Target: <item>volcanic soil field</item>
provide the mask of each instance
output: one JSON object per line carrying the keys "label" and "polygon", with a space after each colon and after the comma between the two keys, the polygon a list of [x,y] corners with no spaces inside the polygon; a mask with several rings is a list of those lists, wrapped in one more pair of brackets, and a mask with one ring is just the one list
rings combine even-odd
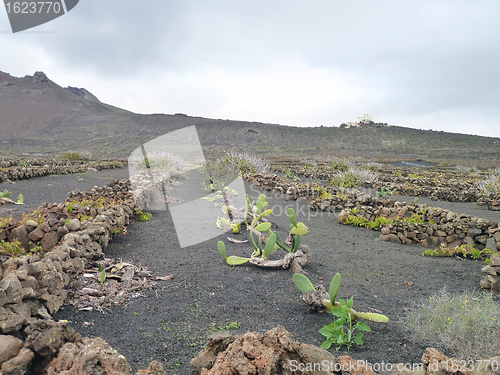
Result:
{"label": "volcanic soil field", "polygon": [[[145,267],[155,276],[173,275],[170,279],[152,282],[123,304],[89,311],[64,304],[54,316],[55,320],[67,320],[82,336],[102,338],[127,359],[134,372],[147,367],[152,360],[161,362],[168,374],[191,374],[190,360],[197,355],[212,332],[228,330],[236,334],[254,331],[263,333],[281,324],[290,332],[294,340],[319,346],[325,338],[317,331],[334,320],[332,314],[315,312],[301,301],[301,293],[294,284],[290,270],[259,267],[248,263],[240,266],[230,267],[216,249],[219,239],[225,242],[228,255],[249,256],[253,250],[251,243],[231,243],[227,236],[246,241],[250,238],[244,227],[241,234],[222,233],[219,237],[185,248],[180,248],[170,211],[152,211],[150,221],[133,220],[103,248],[106,257]],[[380,231],[341,224],[336,210],[311,210],[306,199],[286,200],[284,192],[263,189],[246,180],[246,191],[252,201],[265,194],[273,213],[268,219],[278,225],[274,230],[286,239],[290,223],[285,213],[291,206],[310,232],[302,239],[312,252],[312,260],[304,268],[313,285],[323,283],[326,289],[336,272],[343,275],[339,298],[354,297],[354,307],[357,311],[378,312],[390,318],[387,324],[370,322],[372,332],[365,334],[363,346],[353,345],[350,351],[329,349],[335,355],[345,355],[375,363],[419,363],[425,350],[433,342],[413,342],[400,319],[419,302],[445,288],[452,295],[479,288],[484,260],[475,261],[456,257],[422,257],[425,246],[379,241]],[[0,192],[7,188],[15,196],[22,192],[26,206],[0,205],[0,217],[11,215],[19,217],[22,211],[33,211],[44,202],[64,203],[70,190],[90,191],[94,186],[103,186],[113,179],[128,179],[128,168],[120,168],[90,173],[47,176],[0,183]],[[477,207],[476,203],[437,201],[421,196],[418,204],[427,204],[461,214],[475,216],[490,220],[500,220],[499,212]],[[190,189],[199,189],[202,196],[201,185],[192,186],[180,180],[172,188],[180,194]],[[393,200],[414,203],[414,196],[394,195]],[[194,224],[191,229],[194,233],[200,229]],[[311,181],[299,176],[302,182]]]}

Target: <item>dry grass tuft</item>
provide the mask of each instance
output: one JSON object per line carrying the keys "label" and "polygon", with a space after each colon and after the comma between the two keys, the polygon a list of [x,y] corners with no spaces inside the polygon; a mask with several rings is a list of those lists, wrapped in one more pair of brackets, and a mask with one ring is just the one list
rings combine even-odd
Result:
{"label": "dry grass tuft", "polygon": [[436,348],[452,356],[465,360],[471,360],[488,359],[498,354],[498,336],[500,329],[500,306],[493,298],[490,292],[469,292],[458,295],[452,295],[443,290],[428,299],[414,306],[401,320],[413,340]]}

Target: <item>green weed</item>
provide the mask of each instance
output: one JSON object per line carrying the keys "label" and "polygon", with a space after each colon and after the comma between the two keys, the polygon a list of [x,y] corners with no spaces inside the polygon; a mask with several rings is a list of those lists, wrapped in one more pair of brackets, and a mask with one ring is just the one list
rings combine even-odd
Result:
{"label": "green weed", "polygon": [[152,214],[147,212],[143,212],[142,210],[138,209],[136,209],[135,214],[139,216],[139,220],[145,222],[145,221],[149,221],[152,217]]}
{"label": "green weed", "polygon": [[[475,248],[471,245],[463,244],[455,248],[449,248],[446,244],[442,243],[439,249],[428,249],[423,252],[422,256],[431,256],[435,257],[446,256],[458,256],[462,258],[471,258],[475,260],[479,258],[483,255],[489,256],[496,253],[486,248],[481,251]],[[486,262],[487,265],[490,262]]]}
{"label": "green weed", "polygon": [[321,349],[328,349],[335,344],[337,352],[344,344],[349,351],[354,341],[358,345],[364,345],[363,339],[364,333],[362,332],[358,332],[354,338],[355,330],[367,332],[371,332],[371,328],[364,322],[358,321],[353,325],[354,318],[352,313],[353,297],[346,300],[339,299],[339,305],[334,307],[330,312],[338,318],[334,322],[324,327],[319,331],[322,335],[326,336],[326,340],[321,345]]}
{"label": "green weed", "polygon": [[397,190],[395,189],[392,190],[392,191],[383,186],[382,187],[380,192],[377,192],[377,196],[380,198],[384,198],[388,195],[392,195],[396,194]]}
{"label": "green weed", "polygon": [[240,322],[229,322],[229,320],[228,320],[225,326],[219,326],[217,327],[215,323],[212,323],[210,327],[210,330],[213,332],[219,332],[225,330],[231,330],[240,328],[241,324]]}
{"label": "green weed", "polygon": [[12,241],[0,241],[0,253],[1,253],[15,257],[24,256],[41,255],[43,258],[43,250],[41,246],[37,246],[33,247],[30,251],[26,251],[22,245],[19,240],[15,239]]}

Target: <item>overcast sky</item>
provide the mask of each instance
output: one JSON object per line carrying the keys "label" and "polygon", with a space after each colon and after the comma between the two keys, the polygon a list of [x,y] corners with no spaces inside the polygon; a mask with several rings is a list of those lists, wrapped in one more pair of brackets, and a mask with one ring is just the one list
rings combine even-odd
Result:
{"label": "overcast sky", "polygon": [[36,28],[12,34],[5,9],[0,8],[0,70],[19,77],[43,70],[50,79],[62,86],[84,87],[104,102],[139,113],[185,113],[192,116],[265,122],[297,126],[339,126],[342,122],[355,121],[365,113],[370,114],[375,122],[418,128],[500,137],[500,0],[363,0],[287,1],[149,0],[80,0],[79,4],[66,15]]}

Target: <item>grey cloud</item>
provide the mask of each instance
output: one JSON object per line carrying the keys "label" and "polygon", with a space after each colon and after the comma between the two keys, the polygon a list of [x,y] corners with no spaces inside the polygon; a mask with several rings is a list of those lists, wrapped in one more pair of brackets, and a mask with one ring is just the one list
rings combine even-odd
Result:
{"label": "grey cloud", "polygon": [[[407,1],[395,0],[365,1],[361,0],[300,2],[279,0],[271,2],[262,0],[246,1],[135,1],[129,0],[111,1],[83,0],[68,14],[45,28],[59,30],[53,34],[26,35],[19,41],[31,46],[38,45],[61,66],[92,72],[102,80],[125,77],[140,84],[143,79],[153,80],[166,74],[179,75],[190,74],[196,77],[213,70],[239,75],[258,72],[279,61],[296,60],[312,67],[344,77],[360,94],[353,95],[350,108],[363,108],[374,113],[394,113],[394,117],[427,116],[437,113],[468,111],[489,116],[488,121],[499,118],[500,82],[500,29],[497,18],[500,13],[500,1],[434,0]],[[332,102],[332,109],[340,103]]]}

